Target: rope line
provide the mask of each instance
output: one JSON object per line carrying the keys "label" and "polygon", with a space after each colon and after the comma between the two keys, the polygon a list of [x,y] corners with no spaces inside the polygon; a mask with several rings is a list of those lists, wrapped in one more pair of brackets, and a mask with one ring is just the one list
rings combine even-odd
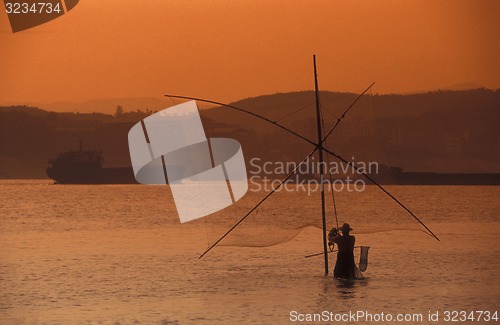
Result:
{"label": "rope line", "polygon": [[275,120],[274,123],[278,123],[277,122],[282,120],[299,112],[311,106],[312,105],[314,105],[314,103],[310,103],[292,112],[287,114],[284,116],[280,118]]}

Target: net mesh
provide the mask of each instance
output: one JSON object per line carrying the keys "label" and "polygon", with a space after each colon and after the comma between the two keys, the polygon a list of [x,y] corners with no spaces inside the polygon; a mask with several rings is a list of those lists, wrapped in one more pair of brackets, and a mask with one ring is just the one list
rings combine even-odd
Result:
{"label": "net mesh", "polygon": [[360,249],[360,254],[359,269],[363,272],[367,269],[368,265],[368,251],[370,247],[366,246],[361,246]]}
{"label": "net mesh", "polygon": [[[277,172],[271,176],[256,172],[267,162],[300,162],[313,147],[290,133],[271,124],[226,107],[202,110],[201,115],[209,137],[231,137],[239,141],[242,145],[249,175],[249,190],[243,198],[227,208],[199,221],[194,221],[206,229],[208,246],[215,243],[277,185],[286,174]],[[308,185],[303,176],[293,175],[294,183],[288,183],[277,191],[222,240],[217,245],[253,247],[266,247],[290,241],[307,227],[322,228],[320,189],[317,181]],[[333,201],[336,205],[339,226],[347,221],[354,229],[353,234],[367,234],[384,231],[407,230],[422,231],[418,222],[380,190],[358,175],[363,181],[362,188],[355,189],[339,186],[333,188],[325,185],[326,218],[327,230],[337,226]],[[352,110],[328,139],[327,147],[350,161],[382,162],[392,156],[383,143],[373,143],[369,146],[361,146],[367,138],[376,139],[378,134],[386,131],[370,103],[374,96],[365,95],[365,99],[356,104],[356,109]],[[235,105],[266,117],[312,140],[316,138],[316,119],[314,111],[314,92],[288,94],[271,98],[263,97],[241,101]],[[336,123],[338,118],[357,96],[352,94],[327,94],[322,97],[324,134]],[[419,211],[425,211],[425,207],[418,208],[423,202],[413,196],[406,186],[384,186],[419,217]],[[253,169],[253,158],[258,158],[260,166]],[[330,156],[326,161],[340,163],[337,159]],[[323,174],[325,179],[329,181],[331,172]],[[333,190],[335,195],[335,201],[331,200]],[[333,182],[340,176],[333,175]],[[266,183],[263,176],[270,176]],[[313,179],[318,178],[317,172]],[[315,159],[319,160],[316,152]]]}
{"label": "net mesh", "polygon": [[[311,186],[305,190],[299,185],[288,185],[286,189],[278,190],[255,211],[225,237],[218,245],[227,246],[256,247],[266,247],[290,241],[294,238],[304,229],[308,227],[322,228],[322,222],[320,190]],[[354,230],[353,234],[368,234],[377,232],[402,230],[421,231],[421,226],[400,207],[390,200],[376,186],[366,186],[362,192],[336,192],[336,197],[339,223],[348,222]],[[249,191],[244,198],[227,208],[207,218],[203,218],[193,223],[202,223],[207,232],[208,246],[212,245],[220,238],[265,196],[266,192],[251,186]],[[326,200],[327,230],[336,227],[332,203]],[[410,188],[399,187],[391,189],[402,198],[407,197]],[[330,195],[326,187],[325,196]]]}

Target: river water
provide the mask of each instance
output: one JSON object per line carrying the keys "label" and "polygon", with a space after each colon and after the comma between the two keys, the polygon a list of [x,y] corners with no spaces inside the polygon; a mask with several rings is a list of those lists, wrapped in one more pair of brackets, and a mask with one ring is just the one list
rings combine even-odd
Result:
{"label": "river water", "polygon": [[[267,247],[218,246],[202,259],[197,258],[213,240],[211,221],[179,224],[172,200],[161,186],[124,185],[54,185],[44,180],[10,180],[0,182],[0,324],[278,324],[301,323],[297,320],[328,315],[333,322],[356,312],[359,318],[343,318],[349,323],[364,323],[384,317],[407,317],[402,323],[429,323],[429,312],[440,323],[446,323],[447,315],[458,320],[467,312],[470,322],[477,323],[480,311],[488,311],[493,315],[500,307],[500,187],[419,186],[390,187],[420,213],[424,222],[440,238],[439,242],[417,229],[419,225],[399,208],[390,208],[381,215],[375,212],[394,203],[380,195],[372,203],[353,194],[339,197],[339,210],[348,214],[362,213],[376,216],[371,221],[387,230],[370,232],[358,222],[351,222],[358,244],[371,246],[366,280],[347,283],[325,276],[322,256],[307,258],[303,256],[322,251],[321,230],[307,226],[291,241]],[[301,201],[300,196],[281,194],[262,207],[259,216],[288,215],[294,218],[309,211],[307,200]],[[396,229],[390,221],[397,218],[412,226],[406,230]],[[334,255],[330,253],[330,273],[333,268]],[[237,214],[244,215],[243,207]],[[481,323],[487,318],[483,313]]]}

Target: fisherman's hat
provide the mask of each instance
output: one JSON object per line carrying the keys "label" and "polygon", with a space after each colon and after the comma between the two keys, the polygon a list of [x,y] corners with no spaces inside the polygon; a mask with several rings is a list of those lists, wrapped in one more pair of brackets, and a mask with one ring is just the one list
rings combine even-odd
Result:
{"label": "fisherman's hat", "polygon": [[340,229],[343,232],[348,232],[353,230],[348,223],[344,223]]}

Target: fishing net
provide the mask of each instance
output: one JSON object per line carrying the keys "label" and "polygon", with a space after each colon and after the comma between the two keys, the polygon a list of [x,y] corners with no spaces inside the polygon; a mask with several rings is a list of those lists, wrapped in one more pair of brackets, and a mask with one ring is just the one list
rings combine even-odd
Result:
{"label": "fishing net", "polygon": [[[319,186],[314,185],[304,186],[297,184],[288,184],[280,190],[278,190],[228,234],[218,245],[252,247],[261,247],[270,246],[290,241],[304,229],[308,227],[322,229],[322,222],[321,203]],[[376,186],[366,186],[362,192],[336,192],[335,197],[338,214],[338,224],[349,223],[354,230],[353,235],[402,230],[421,231],[419,224],[400,207],[388,198]],[[206,232],[208,246],[214,243],[223,236],[233,226],[238,222],[268,193],[257,185],[250,183],[249,190],[244,198],[222,211],[196,221]],[[327,224],[327,230],[338,226],[333,210],[333,204],[330,196],[330,188],[325,189]],[[411,189],[392,187],[392,192],[402,199],[408,197]]]}
{"label": "fishing net", "polygon": [[368,265],[368,252],[370,247],[368,246],[361,246],[360,249],[360,256],[359,265],[359,269],[363,272],[367,269]]}
{"label": "fishing net", "polygon": [[[257,204],[277,186],[280,182],[315,147],[273,123],[278,123],[312,141],[316,136],[316,120],[314,114],[314,92],[288,94],[282,98],[278,95],[268,102],[265,95],[257,99],[241,101],[235,105],[266,117],[268,121],[246,115],[239,111],[222,107],[202,110],[200,114],[208,137],[225,137],[237,139],[243,148],[249,181],[249,189],[243,198],[223,210],[193,222],[195,226],[205,229],[208,248],[213,244],[231,246],[258,247],[270,246],[293,240],[304,228],[311,227],[322,229],[322,217],[320,193],[320,176],[318,166],[320,160],[317,151],[305,164],[309,169],[296,171],[285,184],[279,188],[254,211],[246,216]],[[421,231],[422,227],[413,217],[385,193],[349,166],[354,165],[378,179],[379,168],[384,169],[382,162],[390,156],[390,149],[384,149],[384,143],[372,143],[368,146],[364,146],[365,139],[377,138],[377,134],[385,132],[379,121],[373,117],[375,111],[368,101],[358,103],[357,111],[364,110],[364,114],[354,113],[339,126],[324,145],[334,153],[342,153],[343,161],[325,153],[326,165],[324,174],[327,230],[347,222],[354,228],[353,234],[368,234],[377,232],[402,230]],[[357,96],[352,94],[328,94],[323,98],[323,134],[337,123],[344,110]],[[397,186],[383,186],[403,204],[410,207],[417,214],[426,210],[421,197],[415,197],[409,187]],[[329,102],[340,108],[334,110],[328,108]],[[355,129],[350,118],[360,124]],[[351,177],[351,182],[346,182],[346,177]],[[367,169],[376,168],[374,172]]]}

